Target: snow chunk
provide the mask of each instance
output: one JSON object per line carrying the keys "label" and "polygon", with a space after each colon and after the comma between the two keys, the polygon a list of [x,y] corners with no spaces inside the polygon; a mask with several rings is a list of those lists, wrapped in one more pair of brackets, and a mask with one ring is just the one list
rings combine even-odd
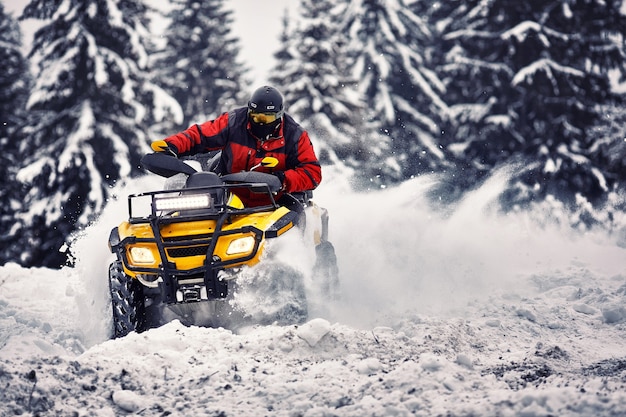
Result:
{"label": "snow chunk", "polygon": [[455,361],[458,365],[462,366],[468,369],[473,369],[473,367],[472,360],[466,355],[462,354],[458,354]]}
{"label": "snow chunk", "polygon": [[309,346],[313,347],[329,332],[331,327],[330,323],[326,320],[321,318],[317,318],[310,321],[299,327],[297,332],[297,336],[306,341],[309,345]]}
{"label": "snow chunk", "polygon": [[619,306],[613,307],[602,308],[602,314],[604,318],[605,323],[609,324],[613,324],[618,323],[622,321],[626,318],[626,308]]}
{"label": "snow chunk", "polygon": [[586,304],[577,304],[572,306],[572,307],[576,312],[589,315],[592,315],[597,313],[596,309]]}
{"label": "snow chunk", "polygon": [[378,359],[374,358],[366,358],[358,363],[356,366],[358,373],[364,375],[370,375],[379,371],[382,369],[382,364]]}
{"label": "snow chunk", "polygon": [[420,357],[420,365],[425,371],[429,371],[433,372],[438,371],[443,368],[443,364],[438,356],[431,354],[425,354]]}
{"label": "snow chunk", "polygon": [[126,411],[131,412],[135,412],[145,407],[143,398],[134,392],[129,390],[119,390],[112,393],[112,399],[115,404]]}
{"label": "snow chunk", "polygon": [[532,322],[536,322],[537,318],[534,313],[527,309],[521,308],[520,308],[516,310],[516,313],[518,317],[526,318],[528,320]]}
{"label": "snow chunk", "polygon": [[[28,352],[35,355],[60,356],[67,354],[66,350],[61,346],[53,342],[47,340],[43,338],[44,334],[38,335],[37,330],[43,331],[43,333],[51,333],[50,324],[39,325],[36,320],[24,323],[33,330],[20,330],[24,333],[17,335],[11,335],[6,340],[3,336],[1,340],[3,342],[1,346],[3,353],[16,358],[21,358],[24,352]],[[4,330],[10,328],[17,328],[19,325],[13,317],[6,319],[0,320],[0,329]]]}
{"label": "snow chunk", "polygon": [[496,319],[489,319],[485,321],[485,324],[490,327],[500,327],[501,325],[501,324],[500,320]]}

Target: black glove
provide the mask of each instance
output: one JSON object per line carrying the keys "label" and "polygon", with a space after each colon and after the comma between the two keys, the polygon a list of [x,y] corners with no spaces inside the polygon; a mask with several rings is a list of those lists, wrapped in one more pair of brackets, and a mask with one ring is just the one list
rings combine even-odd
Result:
{"label": "black glove", "polygon": [[175,157],[177,157],[177,150],[175,146],[167,143],[165,140],[158,140],[151,143],[151,147],[153,151],[157,152],[161,152],[169,154]]}
{"label": "black glove", "polygon": [[281,186],[280,190],[283,191],[285,187],[285,173],[282,171],[278,171],[271,173],[274,175],[280,180],[281,184]]}

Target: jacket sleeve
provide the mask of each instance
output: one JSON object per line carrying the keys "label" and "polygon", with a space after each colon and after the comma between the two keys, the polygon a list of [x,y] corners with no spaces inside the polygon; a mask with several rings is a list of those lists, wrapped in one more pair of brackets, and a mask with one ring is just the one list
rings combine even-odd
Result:
{"label": "jacket sleeve", "polygon": [[180,156],[193,155],[199,153],[203,153],[224,148],[226,141],[226,128],[228,127],[229,113],[224,113],[217,118],[201,124],[194,124],[187,129],[164,139],[169,145],[174,147],[176,152]]}
{"label": "jacket sleeve", "polygon": [[294,167],[285,171],[285,182],[284,186],[286,192],[297,192],[315,189],[320,183],[322,179],[321,167],[316,155],[312,144],[307,132],[303,131],[299,138],[294,156],[288,156],[288,165]]}

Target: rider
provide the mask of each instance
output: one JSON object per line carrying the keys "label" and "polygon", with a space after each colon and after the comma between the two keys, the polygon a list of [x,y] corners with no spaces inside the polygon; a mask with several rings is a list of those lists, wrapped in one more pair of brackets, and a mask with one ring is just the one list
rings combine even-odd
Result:
{"label": "rider", "polygon": [[[222,150],[218,173],[223,174],[247,171],[254,167],[258,171],[273,174],[281,180],[281,192],[293,193],[302,192],[315,189],[321,181],[321,168],[308,134],[291,116],[284,111],[283,96],[275,87],[263,86],[254,91],[246,107],[237,108],[222,114],[214,120],[194,125],[183,131],[151,144],[152,149],[157,152],[170,152],[178,156],[193,155],[218,150]],[[260,166],[260,161],[266,157],[277,157],[278,165],[272,168]],[[248,205],[256,203],[248,201]]]}

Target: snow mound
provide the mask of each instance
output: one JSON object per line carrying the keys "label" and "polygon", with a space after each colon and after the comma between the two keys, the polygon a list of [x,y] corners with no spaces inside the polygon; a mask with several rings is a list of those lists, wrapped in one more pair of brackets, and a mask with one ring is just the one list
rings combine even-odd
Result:
{"label": "snow mound", "polygon": [[0,267],[0,415],[58,416],[187,415],[360,416],[458,415],[546,417],[552,415],[583,416],[626,416],[626,311],[626,250],[608,237],[534,225],[522,215],[501,216],[491,212],[486,202],[466,201],[448,214],[428,209],[423,197],[427,184],[418,179],[397,189],[357,196],[339,188],[315,194],[331,212],[331,238],[338,253],[342,294],[331,301],[327,296],[309,300],[316,306],[303,324],[257,325],[234,329],[187,326],[178,321],[141,333],[110,341],[110,314],[106,276],[109,259],[105,240],[111,227],[124,216],[123,198],[81,237],[76,248],[77,266],[60,270],[28,269],[11,264]]}

